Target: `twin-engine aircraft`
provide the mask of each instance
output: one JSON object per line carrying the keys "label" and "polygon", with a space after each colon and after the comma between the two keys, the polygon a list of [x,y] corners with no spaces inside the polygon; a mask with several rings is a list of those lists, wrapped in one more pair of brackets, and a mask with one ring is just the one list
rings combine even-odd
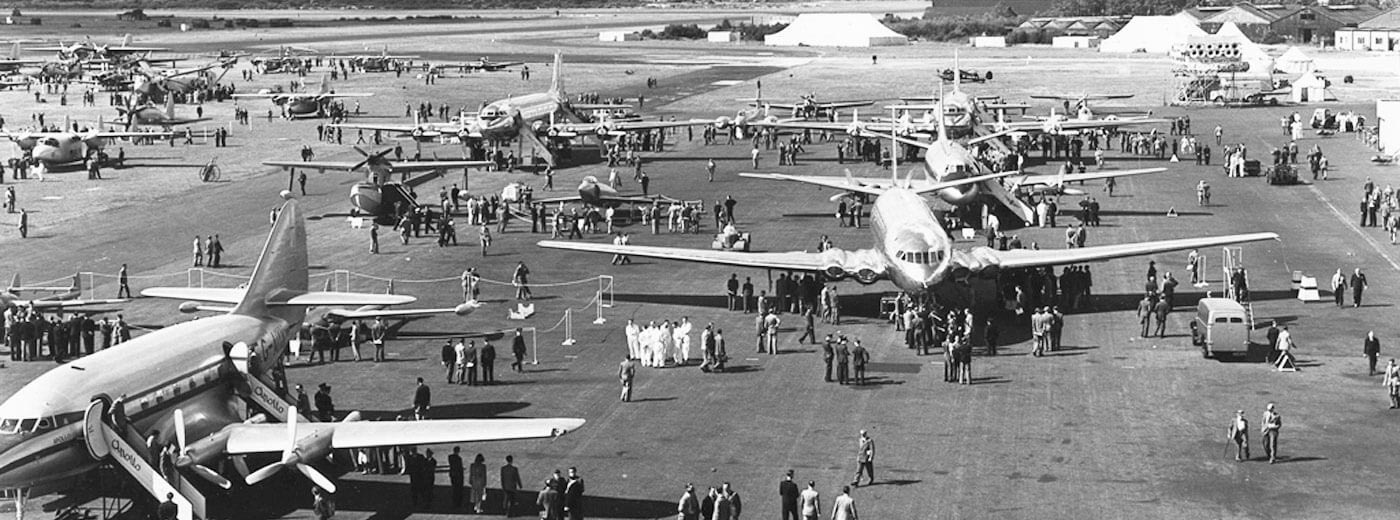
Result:
{"label": "twin-engine aircraft", "polygon": [[[178,441],[181,451],[177,467],[225,488],[230,480],[209,468],[228,456],[274,453],[276,461],[241,478],[251,485],[284,468],[297,470],[330,492],[337,486],[314,466],[337,449],[555,437],[583,426],[585,420],[568,418],[428,420],[408,422],[360,422],[354,412],[343,421],[298,425],[297,412],[284,395],[253,395],[249,388],[269,389],[280,370],[294,330],[302,323],[308,307],[397,305],[415,300],[408,296],[309,291],[305,225],[297,200],[284,203],[245,289],[231,290],[187,289],[146,289],[143,294],[233,302],[227,313],[169,326],[57,367],[31,381],[0,405],[0,489],[23,489],[43,486],[89,472],[100,464],[93,449],[108,445],[88,438],[109,430],[126,439],[154,436],[157,446]],[[91,428],[90,400],[103,400],[122,408],[123,421],[106,421],[108,428]],[[240,412],[244,399],[279,409],[257,417],[287,418],[287,424],[265,424]],[[111,454],[131,456],[140,466],[151,457],[110,449]]]}
{"label": "twin-engine aircraft", "polygon": [[327,103],[336,98],[359,97],[371,97],[374,93],[338,93],[330,88],[328,79],[323,75],[317,92],[291,93],[264,92],[244,94],[234,94],[233,98],[269,99],[276,105],[285,105],[288,115],[295,117],[317,117],[322,116]]}

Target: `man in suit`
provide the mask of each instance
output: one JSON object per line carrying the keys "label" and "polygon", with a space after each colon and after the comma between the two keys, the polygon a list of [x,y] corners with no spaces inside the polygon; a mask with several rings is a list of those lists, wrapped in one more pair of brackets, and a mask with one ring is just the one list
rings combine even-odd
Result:
{"label": "man in suit", "polygon": [[1350,278],[1350,284],[1353,294],[1353,307],[1359,307],[1362,302],[1362,296],[1364,291],[1368,286],[1366,278],[1359,268],[1355,268],[1353,273]]}
{"label": "man in suit", "polygon": [[513,465],[513,455],[507,455],[505,464],[500,469],[500,479],[503,492],[503,510],[507,518],[511,516],[513,508],[518,501],[517,492],[523,488],[523,484],[520,477],[518,467]]}
{"label": "man in suit", "polygon": [[540,516],[541,520],[563,520],[562,503],[560,495],[556,489],[552,480],[545,480],[544,487],[539,493],[537,499],[537,505],[541,510]]}
{"label": "man in suit", "polygon": [[841,495],[836,498],[832,511],[831,520],[858,520],[858,516],[853,498],[849,494],[850,490],[850,486],[843,486]]}
{"label": "man in suit", "polygon": [[869,360],[869,353],[862,345],[860,341],[856,339],[855,345],[851,352],[852,354],[854,369],[854,375],[855,383],[859,385],[864,385],[866,381],[866,366]]}
{"label": "man in suit", "polygon": [[447,384],[454,384],[454,374],[456,370],[457,356],[451,340],[449,338],[440,349],[441,362],[446,369],[446,380]]}
{"label": "man in suit", "polygon": [[1334,295],[1334,302],[1337,307],[1342,307],[1344,303],[1347,279],[1343,273],[1341,268],[1338,268],[1331,279],[1331,285]]}
{"label": "man in suit", "polygon": [[779,489],[779,493],[782,509],[781,520],[798,520],[798,509],[800,494],[796,484],[793,481],[794,471],[790,469],[786,472],[784,479],[780,482]]}
{"label": "man in suit", "polygon": [[869,484],[873,484],[874,480],[873,458],[875,450],[873,439],[869,437],[866,430],[861,430],[859,440],[858,438],[857,471],[851,484],[853,486],[859,486],[862,475],[868,475],[869,479]]}
{"label": "man in suit", "polygon": [[824,382],[832,382],[832,366],[835,356],[835,349],[833,345],[834,341],[832,335],[828,334],[825,338],[823,344],[823,359],[825,367],[824,378]]}
{"label": "man in suit", "polygon": [[1139,303],[1137,310],[1137,315],[1141,324],[1141,337],[1148,338],[1151,327],[1151,320],[1153,309],[1153,302],[1151,296],[1145,296]]}
{"label": "man in suit", "polygon": [[846,385],[849,381],[849,362],[850,354],[846,339],[843,335],[836,345],[837,371],[837,380],[839,384]]}
{"label": "man in suit", "polygon": [[478,384],[477,369],[479,347],[476,346],[475,341],[471,341],[467,348],[463,364],[465,371],[467,385],[474,386]]}
{"label": "man in suit", "polygon": [[464,495],[465,479],[465,470],[459,447],[454,447],[451,454],[447,457],[449,466],[448,470],[451,489],[451,499],[454,510],[461,507]]}
{"label": "man in suit", "polygon": [[1378,357],[1380,349],[1380,343],[1374,331],[1369,331],[1363,343],[1363,353],[1368,361],[1368,375],[1374,376]]}
{"label": "man in suit", "polygon": [[420,376],[417,380],[417,384],[413,401],[413,406],[415,419],[420,420],[426,419],[431,405],[431,393],[429,388]]}
{"label": "man in suit", "polygon": [[1158,336],[1164,338],[1165,336],[1166,319],[1171,310],[1171,306],[1167,302],[1166,298],[1159,298],[1153,307],[1153,313],[1157,321],[1156,332]]}
{"label": "man in suit", "polygon": [[1269,403],[1263,415],[1262,427],[1263,439],[1263,445],[1270,464],[1274,464],[1277,460],[1278,455],[1277,451],[1278,441],[1278,437],[1282,422],[1280,414],[1276,412],[1274,403]]}
{"label": "man in suit", "polygon": [[482,384],[492,384],[495,382],[494,373],[494,363],[496,356],[495,347],[490,343],[489,339],[485,339],[477,357],[478,362],[481,367],[481,380]]}
{"label": "man in suit", "polygon": [[583,520],[583,501],[585,489],[584,482],[574,466],[568,469],[569,475],[564,494],[564,510],[569,520]]}

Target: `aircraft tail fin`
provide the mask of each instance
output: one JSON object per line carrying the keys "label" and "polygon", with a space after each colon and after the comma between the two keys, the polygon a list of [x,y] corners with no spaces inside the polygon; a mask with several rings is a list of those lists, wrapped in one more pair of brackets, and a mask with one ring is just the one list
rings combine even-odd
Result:
{"label": "aircraft tail fin", "polygon": [[298,323],[304,315],[304,309],[292,306],[270,306],[269,301],[272,297],[306,293],[308,289],[308,260],[304,222],[297,200],[289,199],[282,206],[249,280],[243,296],[231,313],[261,317],[274,316],[285,320],[290,323]]}
{"label": "aircraft tail fin", "polygon": [[566,94],[562,69],[562,53],[557,51],[555,52],[551,83],[549,92],[560,98],[566,97]]}
{"label": "aircraft tail fin", "polygon": [[331,91],[328,77],[324,74],[321,79],[318,94],[329,94]]}
{"label": "aircraft tail fin", "polygon": [[125,34],[121,41],[121,47],[129,47],[132,42],[132,35],[128,33],[129,34]]}
{"label": "aircraft tail fin", "polygon": [[940,76],[939,81],[939,98],[937,120],[938,118],[938,140],[943,141],[947,140],[947,131],[946,122],[947,116],[946,103],[946,99],[944,95],[942,78]]}
{"label": "aircraft tail fin", "polygon": [[22,287],[19,273],[13,275],[8,288],[7,287],[7,291],[12,292],[17,288]]}
{"label": "aircraft tail fin", "polygon": [[960,82],[961,74],[959,54],[956,48],[954,52],[953,88],[954,92],[960,92]]}

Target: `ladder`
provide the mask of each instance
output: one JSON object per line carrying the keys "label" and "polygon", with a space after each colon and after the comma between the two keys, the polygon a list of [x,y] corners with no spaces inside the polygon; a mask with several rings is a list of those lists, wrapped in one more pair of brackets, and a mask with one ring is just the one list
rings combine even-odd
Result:
{"label": "ladder", "polygon": [[129,432],[117,432],[106,420],[107,403],[95,399],[89,406],[84,417],[84,438],[89,454],[99,460],[110,457],[144,489],[159,502],[165,501],[167,496],[178,506],[177,519],[182,520],[192,520],[196,518],[207,518],[205,498],[193,485],[177,473],[172,475],[174,482],[167,481],[144,455],[146,450],[138,450],[128,442],[126,436]]}
{"label": "ladder", "polygon": [[[1243,270],[1244,268],[1242,247],[1224,247],[1222,250],[1222,260],[1224,291],[1226,297],[1239,301],[1239,295],[1235,294],[1235,289],[1232,283],[1234,273],[1238,270]],[[1246,285],[1248,282],[1246,272]]]}

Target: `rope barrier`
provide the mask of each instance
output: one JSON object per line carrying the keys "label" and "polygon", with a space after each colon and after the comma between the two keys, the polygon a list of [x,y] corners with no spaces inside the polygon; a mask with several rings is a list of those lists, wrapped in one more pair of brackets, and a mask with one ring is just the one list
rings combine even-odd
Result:
{"label": "rope barrier", "polygon": [[[148,279],[169,277],[184,276],[188,274],[185,270],[181,272],[160,274],[138,275],[128,275],[128,279]],[[85,274],[91,277],[96,277],[116,279],[121,275],[92,272],[85,272]]]}

